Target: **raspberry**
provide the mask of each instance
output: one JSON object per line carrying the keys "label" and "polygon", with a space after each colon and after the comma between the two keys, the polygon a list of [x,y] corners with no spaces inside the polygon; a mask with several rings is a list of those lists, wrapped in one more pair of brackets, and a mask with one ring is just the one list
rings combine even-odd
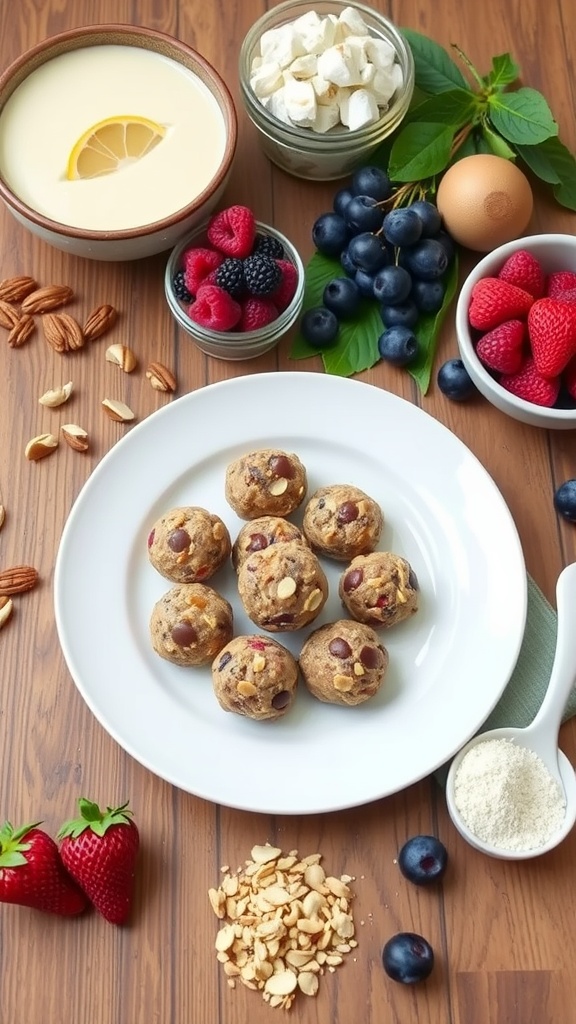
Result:
{"label": "raspberry", "polygon": [[553,298],[543,298],[535,301],[528,315],[528,333],[534,361],[538,371],[543,377],[554,378],[562,372],[576,352],[576,305]]}
{"label": "raspberry", "polygon": [[193,298],[196,294],[198,289],[211,271],[217,268],[223,262],[223,256],[212,249],[205,247],[195,247],[187,250],[183,255],[184,275],[184,284]]}
{"label": "raspberry", "polygon": [[534,300],[530,294],[522,289],[498,278],[487,277],[479,280],[473,288],[469,310],[469,322],[472,327],[481,330],[489,330],[508,320],[525,317]]}
{"label": "raspberry", "polygon": [[539,374],[533,359],[529,357],[517,373],[509,375],[503,375],[498,383],[509,392],[524,400],[540,406],[549,407],[553,406],[558,396],[560,389],[560,378],[546,379]]}
{"label": "raspberry", "polygon": [[281,270],[276,261],[269,256],[251,255],[244,260],[243,268],[246,287],[250,294],[256,296],[270,296],[280,284],[282,275]]}
{"label": "raspberry", "polygon": [[284,247],[278,238],[271,235],[256,234],[253,250],[253,254],[264,255],[270,256],[275,259],[282,259],[285,255]]}
{"label": "raspberry", "polygon": [[195,301],[190,306],[188,312],[189,318],[203,327],[217,331],[227,331],[237,326],[241,313],[241,307],[227,292],[215,285],[205,284],[198,289]]}
{"label": "raspberry", "polygon": [[500,279],[525,290],[535,298],[543,297],[545,290],[545,276],[541,266],[537,259],[528,250],[518,250],[506,260],[498,275]]}
{"label": "raspberry", "polygon": [[183,268],[177,271],[172,280],[172,290],[176,298],[177,298],[183,302],[187,303],[191,302],[193,297],[186,286],[185,281],[185,272]]}
{"label": "raspberry", "polygon": [[298,280],[298,273],[294,264],[287,260],[278,260],[277,262],[281,272],[281,279],[278,287],[272,296],[274,302],[279,312],[281,312],[288,307],[296,291]]}
{"label": "raspberry", "polygon": [[207,232],[207,237],[212,246],[224,255],[240,258],[245,258],[251,253],[256,233],[256,224],[254,215],[248,207],[237,205],[227,208],[214,215],[209,222]]}
{"label": "raspberry", "polygon": [[242,309],[239,327],[239,331],[252,331],[257,330],[267,325],[277,319],[278,315],[278,311],[276,306],[270,298],[263,297],[249,296],[242,304]]}
{"label": "raspberry", "polygon": [[232,297],[237,298],[241,296],[245,290],[244,271],[244,265],[243,260],[235,257],[227,257],[217,269],[215,273],[215,283],[229,293]]}
{"label": "raspberry", "polygon": [[526,324],[519,320],[510,320],[489,331],[480,338],[476,347],[476,354],[485,367],[498,372],[508,374],[516,373],[521,367],[523,360],[523,345],[526,334]]}
{"label": "raspberry", "polygon": [[546,286],[546,296],[553,298],[561,297],[563,292],[570,291],[576,289],[576,272],[568,271],[557,271],[550,274],[547,279]]}

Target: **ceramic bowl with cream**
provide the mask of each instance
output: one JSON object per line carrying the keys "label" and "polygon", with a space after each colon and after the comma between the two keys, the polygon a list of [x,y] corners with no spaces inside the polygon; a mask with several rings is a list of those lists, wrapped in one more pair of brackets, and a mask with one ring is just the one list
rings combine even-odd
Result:
{"label": "ceramic bowl with cream", "polygon": [[12,214],[27,228],[48,243],[76,255],[105,260],[124,260],[144,257],[168,249],[210,213],[222,195],[231,170],[237,142],[237,116],[231,95],[224,81],[203,56],[179,40],[152,29],[110,24],[73,29],[42,41],[14,61],[0,77],[0,195]]}

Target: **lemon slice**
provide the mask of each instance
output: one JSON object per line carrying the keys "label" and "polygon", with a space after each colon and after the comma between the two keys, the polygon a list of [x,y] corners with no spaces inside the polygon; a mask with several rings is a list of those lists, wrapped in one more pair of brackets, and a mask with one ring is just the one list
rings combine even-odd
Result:
{"label": "lemon slice", "polygon": [[165,136],[166,128],[152,120],[135,115],[109,117],[91,126],[77,141],[71,151],[68,161],[66,174],[67,180],[85,179],[108,174],[140,159],[152,150]]}

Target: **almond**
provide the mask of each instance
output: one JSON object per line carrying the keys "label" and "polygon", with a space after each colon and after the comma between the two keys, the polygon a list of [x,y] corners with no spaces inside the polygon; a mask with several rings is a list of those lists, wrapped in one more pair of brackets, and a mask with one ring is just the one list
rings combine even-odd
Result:
{"label": "almond", "polygon": [[104,410],[110,418],[117,422],[128,422],[135,419],[135,414],[126,404],[118,400],[116,400],[105,398],[102,403]]}
{"label": "almond", "polygon": [[9,302],[20,303],[32,292],[38,289],[38,284],[31,276],[16,276],[0,281],[0,299]]}
{"label": "almond", "polygon": [[7,596],[31,590],[37,584],[39,577],[37,570],[30,566],[20,565],[0,572],[0,596]]}
{"label": "almond", "polygon": [[61,313],[47,313],[42,316],[42,324],[45,338],[47,342],[56,352],[61,353],[72,351],[81,348],[84,343],[84,337],[79,323],[69,314]]}
{"label": "almond", "polygon": [[19,319],[18,310],[7,301],[0,299],[0,326],[4,327],[5,329],[10,330],[16,325]]}
{"label": "almond", "polygon": [[137,358],[134,352],[127,346],[120,343],[115,343],[107,348],[105,355],[106,361],[118,366],[126,373],[132,372],[137,367]]}
{"label": "almond", "polygon": [[4,505],[0,504],[0,530],[4,524],[6,516],[6,511]]}
{"label": "almond", "polygon": [[111,304],[103,304],[94,309],[88,317],[83,328],[83,335],[87,341],[93,341],[102,335],[114,325],[117,319],[117,311]]}
{"label": "almond", "polygon": [[177,382],[173,373],[163,364],[159,362],[151,362],[146,371],[146,377],[152,387],[156,390],[164,392],[174,392],[177,387]]}
{"label": "almond", "polygon": [[45,433],[32,438],[27,444],[25,448],[25,457],[31,461],[37,461],[42,458],[51,454],[55,451],[58,446],[58,439],[53,435],[49,433]]}
{"label": "almond", "polygon": [[58,407],[65,403],[69,399],[73,389],[73,382],[71,380],[58,388],[47,390],[38,400],[41,405],[52,408]]}
{"label": "almond", "polygon": [[84,452],[88,450],[89,445],[87,432],[82,428],[75,424],[62,424],[61,429],[62,435],[69,447],[78,452]]}
{"label": "almond", "polygon": [[2,596],[0,599],[0,629],[8,622],[13,610],[13,604],[12,599],[6,596]]}
{"label": "almond", "polygon": [[17,321],[8,334],[8,343],[10,347],[17,348],[23,345],[31,336],[35,329],[35,322],[33,317],[29,314],[23,314]]}
{"label": "almond", "polygon": [[22,312],[33,314],[41,314],[55,309],[69,302],[73,297],[73,290],[71,287],[62,285],[50,285],[38,288],[25,297],[21,304]]}

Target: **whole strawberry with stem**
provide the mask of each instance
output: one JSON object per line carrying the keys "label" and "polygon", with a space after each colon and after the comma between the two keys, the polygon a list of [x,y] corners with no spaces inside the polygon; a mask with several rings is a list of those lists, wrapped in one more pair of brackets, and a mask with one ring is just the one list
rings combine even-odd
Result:
{"label": "whole strawberry with stem", "polygon": [[7,820],[0,830],[0,902],[16,904],[65,916],[77,915],[87,908],[89,902],[85,894],[70,876],[62,863],[57,845],[53,838],[40,828],[40,822],[27,824],[16,829]]}
{"label": "whole strawberry with stem", "polygon": [[132,903],[135,877],[135,868],[139,846],[139,833],[127,802],[120,806],[101,811],[97,804],[83,797],[78,800],[80,816],[65,823],[58,832],[62,862],[99,912],[108,921],[115,924],[123,924],[129,915]]}

